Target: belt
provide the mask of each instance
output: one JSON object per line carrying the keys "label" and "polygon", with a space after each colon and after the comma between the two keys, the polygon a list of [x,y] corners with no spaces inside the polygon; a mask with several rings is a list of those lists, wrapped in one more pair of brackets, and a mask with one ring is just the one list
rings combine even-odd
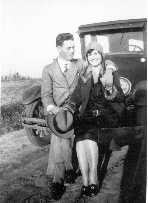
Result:
{"label": "belt", "polygon": [[101,110],[95,109],[97,110],[92,110],[92,115],[95,117],[97,117],[101,115]]}
{"label": "belt", "polygon": [[102,111],[97,109],[90,111],[83,114],[85,115],[81,116],[86,119],[96,118],[101,116],[102,115]]}

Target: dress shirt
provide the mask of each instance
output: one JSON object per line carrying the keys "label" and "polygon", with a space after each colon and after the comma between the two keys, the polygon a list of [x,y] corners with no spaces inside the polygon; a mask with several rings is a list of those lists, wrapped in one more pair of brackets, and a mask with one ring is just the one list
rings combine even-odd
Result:
{"label": "dress shirt", "polygon": [[65,69],[69,69],[71,65],[71,61],[68,61],[63,59],[59,57],[58,58],[58,63],[62,72],[64,73],[65,71]]}

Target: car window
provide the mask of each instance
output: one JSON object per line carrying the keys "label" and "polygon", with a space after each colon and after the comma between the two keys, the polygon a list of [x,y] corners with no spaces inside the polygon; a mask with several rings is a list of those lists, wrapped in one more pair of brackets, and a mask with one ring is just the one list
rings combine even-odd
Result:
{"label": "car window", "polygon": [[92,41],[96,41],[100,43],[103,47],[104,53],[118,53],[116,52],[123,53],[137,53],[142,52],[144,51],[144,47],[143,32],[141,31],[137,31],[135,32],[114,33],[108,34],[98,34],[94,35],[90,34],[89,35],[85,35],[85,45],[87,46],[88,43]]}

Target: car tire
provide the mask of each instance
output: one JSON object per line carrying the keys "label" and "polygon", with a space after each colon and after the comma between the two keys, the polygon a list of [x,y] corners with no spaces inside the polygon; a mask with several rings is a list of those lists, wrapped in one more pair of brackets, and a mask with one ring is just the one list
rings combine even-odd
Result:
{"label": "car tire", "polygon": [[[27,136],[31,143],[37,146],[45,146],[49,144],[50,144],[51,137],[51,133],[46,127],[46,134],[45,131],[41,130],[42,131],[38,130],[38,131],[35,129],[28,127],[25,126],[25,128],[24,126]],[[44,119],[43,106],[41,100],[38,100],[28,105],[26,105],[25,114],[27,118],[32,117],[36,118],[40,118]],[[40,112],[41,110],[42,108],[42,112]],[[41,137],[41,133],[43,133],[42,135]]]}

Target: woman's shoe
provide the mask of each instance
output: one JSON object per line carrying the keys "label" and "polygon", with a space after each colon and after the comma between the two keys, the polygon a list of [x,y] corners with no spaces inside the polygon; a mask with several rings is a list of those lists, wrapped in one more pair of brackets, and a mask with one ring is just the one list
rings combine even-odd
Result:
{"label": "woman's shoe", "polygon": [[94,184],[92,184],[88,186],[89,194],[90,197],[93,197],[97,195],[99,191],[98,185]]}

